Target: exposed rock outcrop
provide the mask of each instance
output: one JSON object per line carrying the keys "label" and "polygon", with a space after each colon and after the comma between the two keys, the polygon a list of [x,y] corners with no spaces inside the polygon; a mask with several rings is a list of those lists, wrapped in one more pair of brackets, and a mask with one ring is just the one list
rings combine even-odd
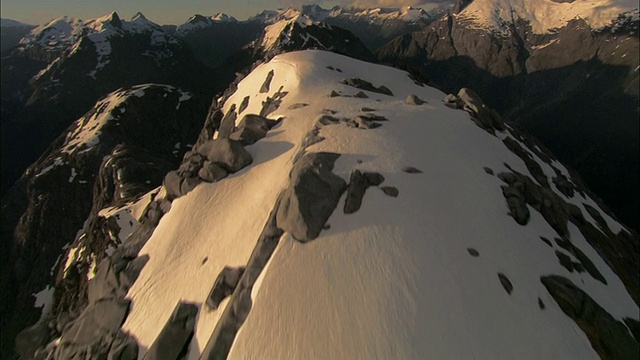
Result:
{"label": "exposed rock outcrop", "polygon": [[345,191],[347,186],[344,180],[331,172],[334,163],[340,155],[331,153],[310,153],[301,157],[296,163],[290,175],[290,185],[284,192],[276,217],[278,227],[289,233],[298,241],[305,242],[315,239],[320,233],[327,220],[336,207],[341,195]]}
{"label": "exposed rock outcrop", "polygon": [[602,359],[626,359],[630,360],[637,359],[640,355],[639,343],[630,336],[629,332],[623,323],[616,320],[587,294],[566,278],[555,275],[541,277],[541,281],[565,314],[573,320],[585,333],[594,349]]}

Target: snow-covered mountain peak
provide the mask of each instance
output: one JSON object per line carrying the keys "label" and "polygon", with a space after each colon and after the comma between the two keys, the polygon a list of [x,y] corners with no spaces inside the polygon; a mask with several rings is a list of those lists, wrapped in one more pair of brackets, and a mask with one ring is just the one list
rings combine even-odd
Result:
{"label": "snow-covered mountain peak", "polygon": [[265,51],[269,51],[279,44],[282,43],[288,43],[293,40],[295,31],[299,29],[303,29],[309,26],[314,26],[326,29],[331,29],[330,26],[322,22],[313,20],[307,15],[305,15],[291,8],[279,15],[280,20],[265,28],[260,45]]}
{"label": "snow-covered mountain peak", "polygon": [[178,26],[176,31],[181,34],[185,34],[195,30],[212,26],[213,24],[220,23],[224,24],[227,23],[236,23],[237,21],[235,18],[223,13],[217,13],[215,16],[209,17],[197,14],[189,18],[185,23]]}
{"label": "snow-covered mountain peak", "polygon": [[83,24],[82,20],[64,16],[59,18],[54,19],[47,23],[36,27],[26,36],[19,42],[25,46],[36,43],[44,47],[51,48],[60,48],[68,45],[71,39],[77,36],[77,30]]}
{"label": "snow-covered mountain peak", "polygon": [[20,43],[23,48],[28,48],[37,45],[50,51],[64,51],[70,49],[71,53],[81,44],[77,41],[86,36],[100,47],[112,36],[122,36],[128,34],[137,34],[149,32],[153,32],[154,41],[159,42],[168,41],[160,26],[150,21],[140,13],[133,17],[131,21],[126,21],[121,19],[115,11],[111,13],[101,17],[84,21],[66,16],[54,20],[44,25],[39,26],[32,30],[31,33],[23,38]]}
{"label": "snow-covered mountain peak", "polygon": [[355,13],[354,15],[360,17],[368,17],[380,21],[380,20],[397,19],[408,22],[415,22],[421,19],[429,20],[431,17],[423,9],[410,6],[404,6],[398,9],[382,8],[365,9]]}
{"label": "snow-covered mountain peak", "polygon": [[[188,349],[187,359],[230,358],[316,359],[385,358],[547,358],[578,359],[597,358],[601,343],[588,329],[594,316],[580,311],[585,302],[605,320],[616,324],[622,345],[612,350],[634,353],[625,319],[637,320],[638,308],[627,277],[604,256],[621,256],[605,249],[629,233],[583,191],[565,168],[527,136],[505,124],[468,88],[454,96],[417,84],[406,72],[323,51],[311,50],[278,55],[243,78],[232,95],[223,98],[218,111],[222,119],[214,140],[205,136],[185,158],[181,170],[171,173],[180,179],[180,171],[199,174],[183,179],[180,187],[167,180],[155,200],[173,202],[138,255],[147,262],[127,294],[132,304],[123,328],[139,342],[139,359],[161,347],[178,303],[192,304],[192,341],[177,348]],[[244,165],[210,183],[200,180],[204,154],[211,161],[216,144],[243,144]],[[253,121],[265,126],[250,130]],[[254,130],[262,136],[250,138]]]}
{"label": "snow-covered mountain peak", "polygon": [[144,15],[143,13],[139,12],[137,12],[131,19],[131,21],[135,21],[139,19],[144,20],[148,20]]}
{"label": "snow-covered mountain peak", "polygon": [[456,16],[471,27],[475,27],[479,29],[503,31],[511,24],[519,19],[529,22],[534,33],[547,33],[566,26],[568,22],[574,19],[583,19],[595,30],[608,25],[621,14],[638,17],[638,2],[634,0],[607,0],[573,1],[535,0],[475,0]]}
{"label": "snow-covered mountain peak", "polygon": [[218,22],[236,22],[237,20],[233,17],[223,13],[220,12],[218,13],[212,17],[212,20]]}

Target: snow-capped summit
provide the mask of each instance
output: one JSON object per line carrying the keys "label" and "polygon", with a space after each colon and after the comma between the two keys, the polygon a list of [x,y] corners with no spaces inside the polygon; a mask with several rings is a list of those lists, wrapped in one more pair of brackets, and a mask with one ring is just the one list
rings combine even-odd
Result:
{"label": "snow-capped summit", "polygon": [[366,9],[353,13],[353,16],[358,17],[363,17],[368,18],[372,21],[383,21],[392,19],[396,19],[408,22],[415,22],[421,19],[426,20],[432,20],[432,18],[426,11],[421,8],[416,8],[409,6],[404,6],[398,9],[380,8]]}
{"label": "snow-capped summit", "polygon": [[146,18],[141,12],[137,12],[135,16],[128,22],[123,22],[122,26],[126,31],[136,33],[140,33],[149,31],[162,32],[160,25],[153,22]]}
{"label": "snow-capped summit", "polygon": [[601,0],[583,1],[579,0],[569,1],[545,0],[473,0],[464,10],[457,15],[458,20],[481,29],[502,31],[511,24],[520,19],[529,22],[533,32],[539,34],[548,33],[565,26],[573,19],[584,19],[593,30],[598,29],[608,25],[621,14],[638,19],[638,2],[634,0]]}
{"label": "snow-capped summit", "polygon": [[215,16],[209,17],[197,14],[189,18],[185,23],[178,26],[176,32],[181,35],[200,29],[209,27],[215,24],[220,24],[237,23],[237,20],[235,18],[223,13],[217,13]]}
{"label": "snow-capped summit", "polygon": [[279,15],[280,20],[271,25],[267,26],[264,31],[260,45],[263,48],[267,51],[270,50],[277,45],[279,40],[286,42],[292,40],[293,31],[296,27],[301,28],[305,28],[308,26],[316,26],[329,29],[331,28],[329,26],[322,22],[312,20],[309,16],[303,14],[291,8]]}
{"label": "snow-capped summit", "polygon": [[236,22],[237,20],[233,17],[223,13],[218,12],[220,13],[218,13],[212,17],[212,20],[218,22]]}
{"label": "snow-capped summit", "polygon": [[123,36],[127,34],[136,34],[152,32],[156,41],[169,41],[160,26],[150,21],[139,12],[129,21],[122,20],[115,11],[102,17],[84,21],[79,19],[64,17],[53,20],[46,24],[37,27],[21,40],[21,48],[27,49],[37,46],[52,52],[61,52],[78,47],[80,38],[87,37],[100,47],[105,47],[109,37],[116,36]]}
{"label": "snow-capped summit", "polygon": [[77,37],[79,30],[83,24],[82,20],[65,16],[52,20],[45,24],[36,27],[26,36],[21,40],[21,44],[25,47],[33,46],[35,44],[51,49],[61,49],[72,44]]}
{"label": "snow-capped summit", "polygon": [[369,49],[373,50],[399,35],[421,30],[426,26],[447,12],[452,7],[452,2],[447,1],[434,5],[424,5],[425,9],[408,6],[397,8],[379,8],[363,9],[351,7],[335,6],[328,11],[317,5],[302,6],[301,12],[314,20],[341,27],[350,31],[360,38]]}
{"label": "snow-capped summit", "polygon": [[291,8],[286,11],[280,13],[277,18],[281,19],[265,28],[260,38],[250,45],[252,49],[254,59],[267,60],[280,53],[290,51],[309,49],[318,49],[327,50],[366,60],[374,59],[371,54],[357,37],[350,32],[339,27],[334,27],[323,22],[314,20],[309,16]]}

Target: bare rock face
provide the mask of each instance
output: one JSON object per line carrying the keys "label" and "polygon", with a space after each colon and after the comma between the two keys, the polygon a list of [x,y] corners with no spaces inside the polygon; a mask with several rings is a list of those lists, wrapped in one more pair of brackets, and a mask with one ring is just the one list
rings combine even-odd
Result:
{"label": "bare rock face", "polygon": [[244,145],[250,145],[265,137],[268,131],[277,124],[277,121],[271,120],[261,116],[253,114],[249,114],[244,116],[237,128],[230,136],[231,139],[239,141]]}
{"label": "bare rock face", "polygon": [[77,359],[106,357],[110,350],[111,344],[115,339],[124,321],[129,310],[130,301],[123,299],[102,299],[88,306],[74,322],[62,335],[61,342],[55,352],[55,359]]}
{"label": "bare rock face", "polygon": [[145,359],[152,360],[177,360],[182,358],[186,353],[190,340],[193,335],[198,309],[197,305],[181,302],[178,303],[166,325],[151,346]]}
{"label": "bare rock face", "polygon": [[247,152],[239,141],[223,138],[222,138],[205,143],[198,149],[199,153],[205,156],[210,161],[218,164],[228,172],[233,173],[238,171],[251,163],[252,159],[251,155]]}
{"label": "bare rock face", "polygon": [[267,75],[267,76],[264,82],[261,87],[259,92],[262,93],[268,93],[270,88],[270,85],[274,75],[274,71],[272,69]]}
{"label": "bare rock face", "polygon": [[217,309],[223,299],[232,294],[241,278],[246,268],[242,267],[236,268],[225,266],[216,279],[211,291],[210,292],[206,303],[209,308],[213,310]]}
{"label": "bare rock face", "polygon": [[510,213],[509,213],[515,220],[518,224],[522,225],[526,225],[528,222],[530,217],[530,213],[528,208],[526,204],[525,196],[523,193],[524,183],[520,182],[514,182],[513,185],[506,186],[502,186],[502,191],[507,203]]}
{"label": "bare rock face", "polygon": [[604,309],[599,305],[586,293],[566,278],[555,275],[541,277],[541,281],[565,314],[575,321],[578,326],[584,331],[594,349],[602,359],[627,359],[631,360],[640,358],[640,350],[639,343],[630,336],[629,332],[623,323],[617,321]]}
{"label": "bare rock face", "polygon": [[405,104],[410,105],[421,105],[425,103],[427,102],[423,100],[418,97],[419,96],[413,95],[409,95],[405,100]]}
{"label": "bare rock face", "polygon": [[199,170],[198,175],[203,181],[208,182],[215,182],[220,180],[226,177],[228,173],[224,168],[217,164],[209,161],[204,163],[203,167]]}
{"label": "bare rock face", "polygon": [[378,186],[384,181],[384,177],[380,173],[367,172],[363,173],[358,170],[356,170],[351,173],[350,181],[348,185],[344,208],[344,213],[349,214],[354,213],[360,209],[364,195],[368,187],[373,186]]}
{"label": "bare rock face", "polygon": [[317,238],[329,217],[336,207],[341,195],[345,190],[347,186],[344,180],[331,172],[339,154],[327,153],[310,153],[305,155],[296,162],[290,176],[290,184],[283,194],[281,203],[276,216],[277,226],[290,234],[298,241],[306,242]]}
{"label": "bare rock face", "polygon": [[365,80],[357,78],[346,78],[341,81],[341,83],[350,86],[363,90],[369,91],[386,95],[393,96],[393,94],[390,89],[383,85],[378,87],[375,86],[371,83]]}

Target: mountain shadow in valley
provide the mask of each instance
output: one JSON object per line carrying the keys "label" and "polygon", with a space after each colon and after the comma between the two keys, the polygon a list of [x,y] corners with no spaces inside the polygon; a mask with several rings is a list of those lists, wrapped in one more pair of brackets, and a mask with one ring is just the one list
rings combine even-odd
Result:
{"label": "mountain shadow in valley", "polygon": [[577,170],[590,189],[604,201],[623,223],[635,229],[640,229],[640,193],[638,189],[640,166],[639,124],[637,120],[640,115],[637,90],[638,75],[629,75],[635,71],[627,66],[606,64],[597,59],[577,62],[568,66],[505,77],[495,76],[477,66],[472,58],[465,56],[455,56],[446,60],[436,61],[398,60],[395,65],[409,71],[416,76],[447,93],[457,93],[461,87],[472,88],[493,108],[500,112],[507,120],[521,124],[555,153],[559,160]]}

